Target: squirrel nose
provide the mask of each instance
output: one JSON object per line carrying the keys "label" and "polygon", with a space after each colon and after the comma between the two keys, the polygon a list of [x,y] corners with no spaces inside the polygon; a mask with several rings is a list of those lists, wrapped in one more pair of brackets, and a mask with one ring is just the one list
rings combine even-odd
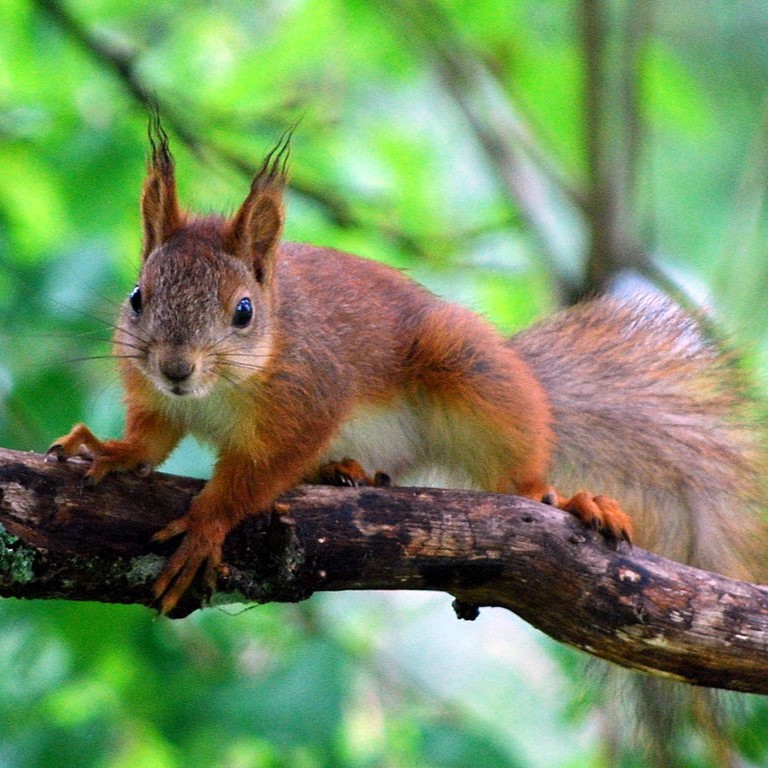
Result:
{"label": "squirrel nose", "polygon": [[186,359],[174,359],[163,361],[160,365],[160,371],[167,381],[173,384],[180,384],[190,378],[195,368],[194,362]]}

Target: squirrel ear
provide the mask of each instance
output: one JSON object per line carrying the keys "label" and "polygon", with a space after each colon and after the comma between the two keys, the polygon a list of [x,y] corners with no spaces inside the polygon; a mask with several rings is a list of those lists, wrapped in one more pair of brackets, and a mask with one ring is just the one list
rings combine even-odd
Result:
{"label": "squirrel ear", "polygon": [[183,224],[183,217],[179,209],[176,193],[173,158],[170,152],[168,137],[160,122],[159,112],[155,109],[151,115],[148,127],[148,134],[151,150],[148,162],[147,176],[144,182],[141,199],[141,208],[143,231],[142,259],[145,260],[154,249],[169,239]]}
{"label": "squirrel ear", "polygon": [[284,219],[283,191],[286,183],[286,170],[293,127],[282,135],[277,144],[266,156],[251,185],[251,191],[237,212],[227,224],[224,234],[224,249],[242,259],[252,267],[257,280],[265,285],[270,283],[274,269],[277,249],[283,231]]}

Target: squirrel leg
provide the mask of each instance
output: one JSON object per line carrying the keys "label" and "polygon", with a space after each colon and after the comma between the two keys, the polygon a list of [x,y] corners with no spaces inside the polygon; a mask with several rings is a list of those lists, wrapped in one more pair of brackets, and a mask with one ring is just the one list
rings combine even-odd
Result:
{"label": "squirrel leg", "polygon": [[631,518],[622,508],[618,501],[610,497],[601,495],[594,496],[586,491],[580,491],[569,498],[561,496],[554,489],[550,489],[541,499],[545,503],[555,506],[576,516],[586,525],[596,529],[612,540],[632,543],[633,529]]}
{"label": "squirrel leg", "polygon": [[203,571],[205,588],[210,592],[214,590],[221,570],[224,542],[229,533],[243,520],[250,515],[259,515],[272,508],[273,503],[279,495],[297,483],[301,477],[302,456],[293,455],[294,463],[285,460],[285,454],[275,457],[270,461],[257,464],[249,454],[231,450],[221,455],[212,477],[192,501],[188,511],[154,534],[153,540],[163,542],[179,536],[183,536],[154,585],[154,595],[162,614],[170,613],[193,582],[199,571]]}
{"label": "squirrel leg", "polygon": [[[154,595],[159,604],[161,613],[167,614],[172,611],[185,591],[190,587],[199,571],[204,568],[204,584],[211,593],[215,588],[222,562],[224,541],[231,530],[245,517],[269,506],[276,496],[295,481],[289,471],[287,478],[281,478],[276,468],[254,473],[253,462],[247,457],[239,460],[233,457],[220,461],[215,474],[205,487],[193,500],[189,512],[164,527],[153,536],[154,541],[162,542],[183,535],[183,538],[154,585]],[[332,462],[321,467],[307,479],[314,482],[346,486],[389,486],[389,476],[379,471],[371,479],[357,462],[346,457],[340,462]],[[259,478],[273,476],[274,487],[259,486]],[[243,500],[248,500],[248,508],[242,508]]]}

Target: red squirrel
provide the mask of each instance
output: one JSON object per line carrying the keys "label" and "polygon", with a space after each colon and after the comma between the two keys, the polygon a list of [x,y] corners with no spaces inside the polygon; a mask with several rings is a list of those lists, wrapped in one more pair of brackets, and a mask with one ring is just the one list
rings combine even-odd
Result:
{"label": "red squirrel", "polygon": [[[692,516],[695,505],[706,507],[702,523],[724,551],[740,536],[741,526],[726,523],[735,498],[755,496],[755,471],[746,452],[751,440],[731,417],[739,402],[718,379],[728,368],[683,313],[660,300],[631,305],[604,299],[576,308],[509,340],[478,315],[443,301],[393,268],[327,248],[281,242],[289,133],[265,158],[242,205],[232,217],[190,215],[179,208],[168,138],[156,115],[149,121],[150,154],[141,199],[143,235],[141,275],[122,309],[113,341],[125,389],[126,423],[124,439],[101,441],[80,423],[48,450],[61,460],[80,454],[92,459],[86,477],[96,483],[110,472],[150,470],[163,462],[184,435],[191,434],[215,447],[219,455],[213,474],[186,514],[156,533],[157,541],[183,537],[154,586],[162,613],[170,612],[202,568],[209,588],[214,588],[226,536],[244,517],[269,511],[278,496],[306,478],[334,478],[345,484],[373,483],[376,470],[401,483],[431,467],[444,470],[454,487],[513,493],[555,504],[615,539],[631,541],[635,525],[643,541],[664,544],[662,515]],[[687,532],[673,543],[684,557],[711,564]],[[612,496],[594,495],[579,488],[593,483]],[[561,496],[552,483],[561,483],[568,493]]]}

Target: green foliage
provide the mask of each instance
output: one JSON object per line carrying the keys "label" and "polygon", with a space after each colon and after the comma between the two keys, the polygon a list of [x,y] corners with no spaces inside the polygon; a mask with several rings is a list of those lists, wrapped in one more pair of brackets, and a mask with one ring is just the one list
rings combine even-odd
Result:
{"label": "green foliage", "polygon": [[[41,450],[79,419],[106,436],[121,431],[120,393],[108,344],[117,307],[134,283],[140,242],[137,199],[144,169],[146,109],[136,95],[156,93],[172,138],[182,199],[198,210],[232,210],[244,196],[252,169],[283,129],[301,117],[294,142],[287,236],[358,252],[407,269],[433,290],[481,310],[509,333],[556,308],[563,284],[584,274],[585,223],[567,188],[583,190],[587,173],[580,3],[549,0],[427,1],[245,0],[155,2],[3,0],[0,20],[0,445]],[[6,601],[0,604],[0,768],[61,766],[275,768],[424,768],[640,765],[636,756],[609,762],[600,737],[599,685],[586,686],[578,655],[544,642],[512,617],[486,610],[475,624],[456,623],[444,597],[327,594],[301,606],[266,606],[232,616],[217,608],[174,624],[140,608]],[[657,3],[654,30],[644,42],[640,100],[645,128],[637,153],[636,230],[657,264],[755,347],[761,361],[768,314],[759,310],[766,278],[765,159],[766,11],[759,4]],[[527,157],[537,171],[538,224],[509,190],[507,169],[483,145],[482,127],[517,150],[529,138]],[[746,699],[736,734],[745,758],[758,766],[768,759],[766,703]],[[186,442],[168,465],[174,471],[204,474],[210,458]],[[483,117],[473,127],[460,95]],[[16,543],[1,538],[0,571],[9,551]],[[700,749],[689,765],[708,765]],[[71,24],[51,10],[64,7]]]}
{"label": "green foliage", "polygon": [[[421,685],[382,649],[371,646],[354,600],[345,601],[353,616],[337,614],[339,601],[317,600],[314,606],[270,606],[233,615],[214,609],[173,626],[169,621],[154,621],[145,609],[94,605],[6,603],[0,607],[0,720],[4,725],[0,754],[3,765],[220,766],[462,766],[474,755],[483,758],[483,765],[511,768],[523,764],[491,725],[421,692]],[[363,606],[380,615],[398,604],[363,598]],[[421,618],[411,611],[411,628]],[[419,661],[411,655],[408,664],[414,669]]]}

